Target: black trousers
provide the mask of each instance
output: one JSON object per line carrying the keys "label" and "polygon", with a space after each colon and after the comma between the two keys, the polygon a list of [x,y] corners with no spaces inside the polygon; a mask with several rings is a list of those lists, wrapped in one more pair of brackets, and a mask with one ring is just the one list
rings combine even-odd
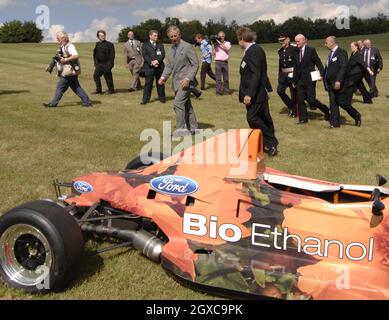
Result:
{"label": "black trousers", "polygon": [[364,103],[368,103],[372,101],[372,97],[368,90],[367,90],[363,81],[363,79],[362,77],[357,88],[361,93],[363,98]]}
{"label": "black trousers", "polygon": [[249,106],[246,106],[247,112],[247,120],[250,128],[255,129],[261,129],[264,139],[264,143],[265,147],[270,148],[278,146],[278,141],[275,136],[275,130],[274,125],[269,109],[269,104],[267,99],[264,103],[255,103]]}
{"label": "black trousers", "polygon": [[300,121],[308,121],[308,114],[307,107],[304,101],[307,101],[309,105],[320,110],[325,114],[328,115],[329,111],[328,107],[319,101],[316,97],[316,83],[311,83],[307,85],[302,83],[298,83],[297,87],[298,105],[298,112]]}
{"label": "black trousers", "polygon": [[112,71],[110,67],[106,64],[98,64],[95,68],[94,76],[94,80],[96,84],[96,92],[102,92],[102,89],[101,76],[104,76],[104,78],[107,84],[108,90],[108,91],[113,93],[115,91],[114,88],[114,84],[113,80]]}
{"label": "black trousers", "polygon": [[350,86],[351,87],[344,88],[338,91],[336,91],[331,88],[328,89],[328,91],[330,102],[330,124],[335,127],[340,127],[340,115],[339,106],[343,108],[354,120],[359,118],[360,116],[359,112],[354,108],[353,108],[351,104],[352,98],[355,88],[356,87]]}
{"label": "black trousers", "polygon": [[[279,82],[277,90],[277,92],[280,97],[289,110],[295,113],[296,113],[296,104],[297,102],[296,97],[297,99],[296,91],[292,84],[287,81],[283,82]],[[290,92],[290,98],[286,93],[286,89],[289,88]]]}
{"label": "black trousers", "polygon": [[154,78],[156,84],[158,95],[160,101],[166,101],[165,85],[159,85],[158,82],[163,72],[163,67],[158,67],[160,68],[156,68],[153,72],[146,72],[145,77],[145,83],[143,95],[143,101],[145,102],[149,102],[151,97],[153,86]]}
{"label": "black trousers", "polygon": [[378,89],[376,85],[376,80],[377,76],[375,73],[372,77],[368,72],[366,72],[364,77],[368,84],[370,89],[370,93],[371,97],[377,97],[378,95]]}
{"label": "black trousers", "polygon": [[206,75],[208,74],[209,77],[215,81],[216,81],[216,75],[213,73],[211,65],[207,62],[202,62],[201,71],[201,90],[204,90],[205,88]]}

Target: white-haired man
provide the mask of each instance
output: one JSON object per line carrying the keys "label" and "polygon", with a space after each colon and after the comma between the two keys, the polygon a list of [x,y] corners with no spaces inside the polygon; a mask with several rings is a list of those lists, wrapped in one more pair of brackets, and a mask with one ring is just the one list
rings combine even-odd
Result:
{"label": "white-haired man", "polygon": [[54,98],[48,103],[42,104],[46,107],[56,107],[60,101],[63,95],[68,89],[70,87],[75,94],[80,97],[82,101],[82,105],[85,107],[91,107],[92,105],[90,100],[86,93],[80,85],[78,78],[79,60],[79,56],[77,51],[74,45],[70,43],[69,38],[66,32],[57,32],[57,40],[61,46],[62,57],[57,63],[57,67],[59,79],[57,83],[56,92]]}
{"label": "white-haired man", "polygon": [[179,28],[172,26],[167,30],[167,34],[173,46],[169,49],[168,62],[160,79],[159,80],[159,85],[163,85],[172,74],[173,80],[173,88],[175,93],[174,108],[176,115],[176,130],[173,134],[173,137],[179,137],[197,133],[198,129],[198,125],[191,101],[190,96],[191,92],[190,87],[193,83],[199,67],[199,62],[193,46],[181,39],[181,34]]}

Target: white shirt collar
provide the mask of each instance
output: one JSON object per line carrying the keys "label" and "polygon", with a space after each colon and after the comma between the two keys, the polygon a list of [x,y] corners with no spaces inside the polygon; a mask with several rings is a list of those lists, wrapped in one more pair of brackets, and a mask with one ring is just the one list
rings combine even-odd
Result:
{"label": "white shirt collar", "polygon": [[252,42],[254,43],[250,43],[246,48],[244,51],[244,55],[245,55],[247,51],[248,51],[250,47],[254,45],[256,43]]}

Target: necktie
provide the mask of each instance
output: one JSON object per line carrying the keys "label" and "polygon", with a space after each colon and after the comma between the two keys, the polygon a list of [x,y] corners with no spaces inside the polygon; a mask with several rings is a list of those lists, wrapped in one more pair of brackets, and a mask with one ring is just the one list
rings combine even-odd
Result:
{"label": "necktie", "polygon": [[303,60],[303,49],[301,49],[300,52],[300,64]]}
{"label": "necktie", "polygon": [[333,55],[334,53],[332,50],[328,58],[327,65],[328,66],[331,64]]}
{"label": "necktie", "polygon": [[131,46],[134,47],[134,43],[132,39],[131,42]]}
{"label": "necktie", "polygon": [[152,44],[155,49],[156,47],[156,42],[153,42]]}
{"label": "necktie", "polygon": [[177,46],[175,45],[173,46],[174,54],[174,58],[176,56],[177,50]]}

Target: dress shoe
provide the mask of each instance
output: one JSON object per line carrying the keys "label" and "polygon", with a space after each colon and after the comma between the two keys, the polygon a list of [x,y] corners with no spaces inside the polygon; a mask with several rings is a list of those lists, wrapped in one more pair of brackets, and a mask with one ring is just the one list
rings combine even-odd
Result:
{"label": "dress shoe", "polygon": [[360,114],[355,120],[355,126],[360,127],[362,123]]}
{"label": "dress shoe", "polygon": [[308,120],[299,120],[298,124],[300,125],[307,124],[308,124]]}
{"label": "dress shoe", "polygon": [[115,94],[115,91],[107,91],[106,93],[107,95],[111,95]]}
{"label": "dress shoe", "polygon": [[277,156],[278,152],[278,151],[277,147],[271,147],[269,150],[269,156],[273,157]]}
{"label": "dress shoe", "polygon": [[340,125],[330,125],[329,129],[333,129],[340,128]]}
{"label": "dress shoe", "polygon": [[143,101],[139,104],[144,105],[145,105],[149,103],[149,101]]}
{"label": "dress shoe", "polygon": [[130,92],[135,92],[136,90],[137,89],[131,88],[127,90]]}
{"label": "dress shoe", "polygon": [[369,101],[365,101],[362,103],[367,104],[373,104],[373,101],[371,100],[367,100]]}
{"label": "dress shoe", "polygon": [[51,103],[43,103],[43,106],[47,108],[53,108],[58,106]]}
{"label": "dress shoe", "polygon": [[290,110],[288,114],[288,116],[292,118],[296,118],[297,114],[296,116],[296,112],[295,112],[291,110]]}
{"label": "dress shoe", "polygon": [[201,97],[202,93],[200,90],[198,93],[194,93],[196,98],[199,99]]}
{"label": "dress shoe", "polygon": [[95,95],[102,95],[102,91],[96,91],[91,94]]}
{"label": "dress shoe", "polygon": [[82,104],[83,107],[92,107],[92,103],[88,103],[86,104]]}

